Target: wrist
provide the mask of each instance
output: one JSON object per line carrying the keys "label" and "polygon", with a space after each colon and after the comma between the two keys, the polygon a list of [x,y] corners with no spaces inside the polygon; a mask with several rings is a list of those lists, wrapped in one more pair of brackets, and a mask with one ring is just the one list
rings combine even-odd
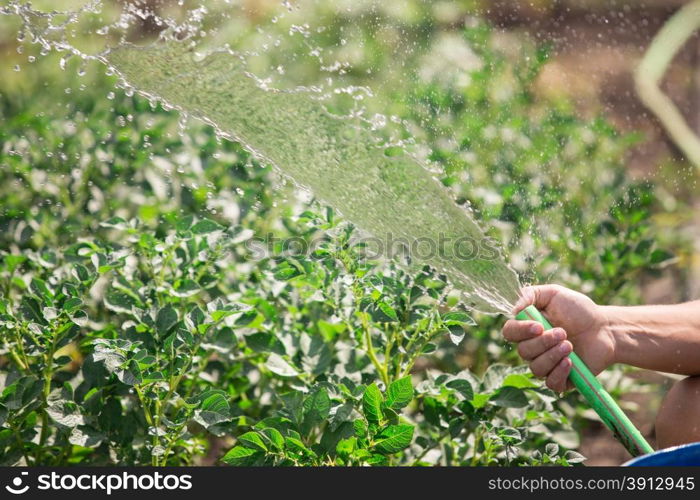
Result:
{"label": "wrist", "polygon": [[601,336],[606,339],[611,347],[611,351],[608,366],[618,363],[625,363],[623,354],[626,350],[624,346],[627,342],[626,333],[626,329],[620,327],[623,322],[622,317],[624,312],[622,307],[614,306],[597,306],[599,310],[601,325],[599,331]]}

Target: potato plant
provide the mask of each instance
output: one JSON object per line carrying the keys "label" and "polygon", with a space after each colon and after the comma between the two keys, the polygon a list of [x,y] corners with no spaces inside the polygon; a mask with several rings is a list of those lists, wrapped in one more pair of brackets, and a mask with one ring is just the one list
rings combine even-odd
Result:
{"label": "potato plant", "polygon": [[[392,261],[370,260],[355,228],[318,203],[296,199],[290,188],[236,144],[219,141],[211,129],[195,123],[178,135],[178,115],[123,92],[106,100],[114,82],[105,76],[77,77],[90,84],[57,109],[49,103],[65,100],[65,94],[0,85],[0,392],[0,462],[4,465],[132,464],[139,465],[479,465],[576,464],[584,459],[576,451],[582,411],[574,394],[562,408],[556,396],[530,375],[500,337],[501,319],[464,311],[445,276]],[[462,34],[483,62],[465,88],[443,81],[405,81],[391,87],[397,114],[419,125],[434,161],[445,167],[442,179],[461,204],[469,201],[497,239],[504,241],[515,267],[528,279],[554,280],[583,289],[598,300],[635,299],[638,280],[668,262],[672,254],[654,240],[656,204],[653,185],[630,182],[621,163],[630,138],[620,137],[604,119],[582,120],[568,104],[537,99],[532,88],[547,52],[526,45],[514,55],[497,50],[489,27],[479,23]],[[48,56],[31,69],[44,78],[55,77],[57,61]],[[283,243],[292,239],[309,250],[298,253]],[[375,39],[377,53],[391,53]]]}
{"label": "potato plant", "polygon": [[[445,309],[445,282],[427,269],[412,278],[395,268],[380,272],[373,263],[362,262],[350,240],[352,227],[329,228],[333,223],[307,212],[305,220],[316,231],[341,230],[325,239],[312,255],[270,259],[241,278],[235,268],[246,264],[246,247],[234,230],[209,219],[182,218],[163,239],[141,229],[137,220],[110,219],[102,224],[105,238],[83,239],[60,252],[29,252],[3,256],[2,326],[10,335],[4,339],[8,363],[2,400],[4,458],[31,464],[108,463],[189,464],[216,442],[226,443],[236,435],[236,443],[220,460],[234,465],[423,464],[433,450],[440,450],[448,464],[530,463],[533,459],[516,446],[527,441],[546,443],[547,426],[566,422],[552,406],[553,396],[519,369],[493,364],[481,380],[469,372],[432,375],[415,385],[411,373],[420,356],[436,355],[444,342],[459,344],[473,321],[466,313]],[[561,462],[578,458],[572,453],[551,458]]]}

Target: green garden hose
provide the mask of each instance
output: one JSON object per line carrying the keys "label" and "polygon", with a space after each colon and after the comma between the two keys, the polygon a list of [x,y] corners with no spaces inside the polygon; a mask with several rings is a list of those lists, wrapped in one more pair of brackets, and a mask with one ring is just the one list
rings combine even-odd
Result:
{"label": "green garden hose", "polygon": [[[569,356],[572,362],[572,368],[570,378],[572,382],[610,430],[614,433],[615,437],[622,443],[632,456],[637,456],[653,452],[653,449],[630,420],[605,389],[578,355],[572,352]],[[533,320],[540,323],[548,330],[553,327],[538,309],[531,305],[521,311],[516,315],[516,319],[523,320]]]}

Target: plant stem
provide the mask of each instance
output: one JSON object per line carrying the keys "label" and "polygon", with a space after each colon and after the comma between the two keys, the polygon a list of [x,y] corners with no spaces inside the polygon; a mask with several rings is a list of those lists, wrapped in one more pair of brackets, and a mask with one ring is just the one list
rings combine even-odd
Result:
{"label": "plant stem", "polygon": [[52,335],[51,346],[49,350],[45,355],[45,366],[43,372],[44,383],[42,393],[42,402],[41,413],[42,427],[39,442],[39,446],[37,449],[37,457],[35,461],[37,464],[40,458],[43,459],[43,453],[49,434],[49,417],[47,412],[48,402],[48,398],[51,391],[51,385],[53,373],[53,358],[56,349],[57,335],[57,328],[54,326],[51,330]]}
{"label": "plant stem", "polygon": [[15,330],[16,341],[17,343],[19,354],[22,357],[17,359],[17,361],[20,361],[25,370],[29,370],[30,364],[29,359],[24,349],[22,336],[20,332],[18,325],[14,330]]}
{"label": "plant stem", "polygon": [[472,454],[471,466],[474,466],[478,464],[479,455],[478,454],[478,447],[479,443],[482,439],[481,424],[475,430],[474,435],[473,456]]}
{"label": "plant stem", "polygon": [[[24,443],[21,439],[19,430],[15,426],[8,422],[8,425],[11,429],[17,443],[20,451],[25,460],[26,465],[29,466],[30,464],[29,457],[26,452],[24,448]],[[36,458],[34,464],[36,466]]]}
{"label": "plant stem", "polygon": [[389,385],[388,375],[385,367],[378,359],[375,352],[371,337],[370,329],[366,319],[366,313],[361,312],[361,321],[364,333],[365,347],[368,356],[378,372],[385,385]]}
{"label": "plant stem", "polygon": [[13,361],[18,367],[22,372],[26,372],[28,368],[28,367],[22,360],[17,353],[17,352],[12,349],[10,349],[9,354]]}
{"label": "plant stem", "polygon": [[[152,445],[154,449],[158,445],[157,426],[154,425],[154,420],[151,412],[145,399],[144,395],[142,391],[138,386],[133,386],[138,396],[138,398],[144,411],[144,416],[146,421],[149,428],[153,427],[156,431],[152,438]],[[156,456],[152,454],[151,463],[154,467],[158,465]]]}
{"label": "plant stem", "polygon": [[182,423],[176,430],[173,438],[168,440],[168,443],[166,447],[164,452],[162,461],[160,465],[165,466],[167,465],[167,459],[175,443],[179,437],[179,435],[189,419],[189,414],[188,417],[184,419]]}
{"label": "plant stem", "polygon": [[142,407],[144,410],[144,414],[146,421],[149,426],[153,426],[153,421],[151,415],[151,413],[147,405],[143,394],[141,390],[138,386],[133,386],[137,394]]}
{"label": "plant stem", "polygon": [[[432,319],[428,329],[423,341],[415,350],[410,356],[405,368],[401,376],[402,377],[409,375],[417,359],[421,354],[425,345],[432,340],[437,336],[440,330],[432,325]],[[406,350],[408,350],[414,343],[413,339],[409,343]],[[417,334],[417,336],[413,338],[419,338]]]}
{"label": "plant stem", "polygon": [[443,431],[438,437],[434,443],[427,447],[417,456],[411,466],[417,466],[422,458],[430,451],[440,444],[441,441],[448,436],[450,431],[449,427]]}

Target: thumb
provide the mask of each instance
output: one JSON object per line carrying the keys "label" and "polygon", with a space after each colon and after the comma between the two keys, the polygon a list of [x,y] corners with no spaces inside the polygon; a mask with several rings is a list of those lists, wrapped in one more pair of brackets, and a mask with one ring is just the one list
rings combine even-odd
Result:
{"label": "thumb", "polygon": [[552,298],[563,288],[559,285],[539,285],[537,286],[527,286],[522,288],[519,293],[520,296],[513,308],[513,313],[516,314],[528,306],[532,305],[541,310],[546,309]]}

